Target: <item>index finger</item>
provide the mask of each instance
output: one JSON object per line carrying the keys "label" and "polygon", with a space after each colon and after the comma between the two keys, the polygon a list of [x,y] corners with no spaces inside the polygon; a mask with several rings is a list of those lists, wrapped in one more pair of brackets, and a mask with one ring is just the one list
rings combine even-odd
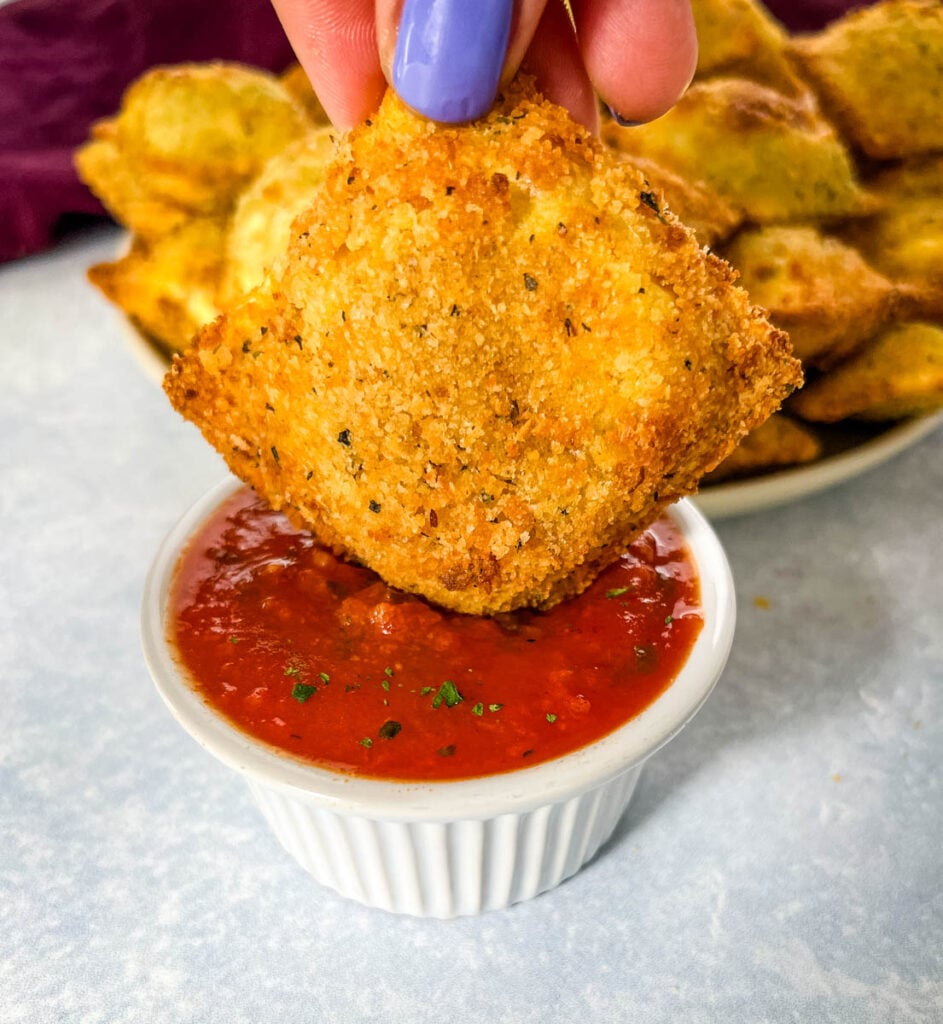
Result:
{"label": "index finger", "polygon": [[330,120],[340,128],[349,128],[376,111],[387,86],[379,61],[374,0],[271,0],[293,48]]}

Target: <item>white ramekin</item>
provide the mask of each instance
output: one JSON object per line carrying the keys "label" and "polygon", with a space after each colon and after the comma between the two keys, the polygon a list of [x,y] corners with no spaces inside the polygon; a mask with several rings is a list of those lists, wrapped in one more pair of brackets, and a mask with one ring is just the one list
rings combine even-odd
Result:
{"label": "white ramekin", "polygon": [[480,779],[434,783],[402,783],[359,778],[307,765],[244,734],[215,712],[193,688],[167,640],[166,607],[176,562],[187,541],[240,482],[230,478],[211,490],[182,517],[160,547],[145,584],[142,614],[143,653],[158,690],[180,725],[214,756],[245,776],[253,796],[281,843],[318,881],[357,902],[395,912],[445,918],[502,908],[550,889],[579,870],[607,840],[628,805],[644,761],[671,738],[692,718],[709,694],[725,665],[734,633],[735,601],[730,569],[722,547],[705,519],[688,500],[677,503],[669,513],[682,532],[699,571],[704,625],[688,659],[672,685],[640,715],[602,739],[578,751],[540,765]]}

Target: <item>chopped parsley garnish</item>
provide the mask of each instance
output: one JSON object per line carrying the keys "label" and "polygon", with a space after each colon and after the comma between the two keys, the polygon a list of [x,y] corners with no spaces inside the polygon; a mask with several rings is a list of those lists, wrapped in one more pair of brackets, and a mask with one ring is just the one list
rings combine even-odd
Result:
{"label": "chopped parsley garnish", "polygon": [[616,598],[628,592],[629,588],[628,586],[622,586],[624,587],[614,588],[606,591],[605,596],[608,599]]}
{"label": "chopped parsley garnish", "polygon": [[296,666],[289,666],[285,668],[284,673],[285,676],[296,676],[300,673],[301,669]]}
{"label": "chopped parsley garnish", "polygon": [[483,715],[484,707],[483,702],[478,702],[473,706],[472,711],[473,714],[479,717]]}
{"label": "chopped parsley garnish", "polygon": [[430,686],[423,686],[420,690],[420,695],[425,696],[434,691],[434,687]]}
{"label": "chopped parsley garnish", "polygon": [[664,621],[665,625],[671,625],[674,620],[673,621],[673,616],[669,614],[670,615],[666,615]]}
{"label": "chopped parsley garnish", "polygon": [[450,708],[455,706],[463,701],[463,697],[453,681],[445,680],[433,699],[432,704],[434,708],[440,707],[443,703]]}
{"label": "chopped parsley garnish", "polygon": [[322,681],[322,682],[326,684],[330,682],[330,678],[327,672],[319,672],[319,677]]}
{"label": "chopped parsley garnish", "polygon": [[231,634],[228,638],[228,642],[234,645],[239,643],[241,638]]}
{"label": "chopped parsley garnish", "polygon": [[316,687],[309,684],[299,683],[295,683],[290,695],[300,703],[305,703],[316,691]]}
{"label": "chopped parsley garnish", "polygon": [[557,715],[553,713],[547,713],[546,718],[547,722],[553,724],[557,719]]}
{"label": "chopped parsley garnish", "polygon": [[488,707],[489,712],[496,712],[502,709],[503,704],[497,703],[490,703]]}
{"label": "chopped parsley garnish", "polygon": [[402,724],[394,720],[387,720],[380,728],[378,732],[379,737],[383,739],[392,739],[402,730]]}
{"label": "chopped parsley garnish", "polygon": [[363,747],[367,748],[371,748],[373,744],[373,740],[369,737],[363,737],[359,742]]}
{"label": "chopped parsley garnish", "polygon": [[390,690],[390,683],[388,679],[384,679],[381,683],[381,685],[384,691],[389,692]]}
{"label": "chopped parsley garnish", "polygon": [[658,215],[661,216],[661,212],[654,193],[645,191],[641,191],[639,195],[641,201],[651,209]]}
{"label": "chopped parsley garnish", "polygon": [[384,670],[384,674],[389,678],[393,678],[394,672],[391,667],[386,667]]}

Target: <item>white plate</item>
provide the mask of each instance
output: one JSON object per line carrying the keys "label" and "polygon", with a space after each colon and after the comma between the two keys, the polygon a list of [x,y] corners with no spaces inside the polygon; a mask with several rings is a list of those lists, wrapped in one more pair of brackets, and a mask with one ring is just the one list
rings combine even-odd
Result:
{"label": "white plate", "polygon": [[167,353],[123,314],[119,312],[119,322],[122,333],[135,359],[145,374],[160,386],[170,365],[170,359]]}
{"label": "white plate", "polygon": [[943,423],[943,410],[929,415],[883,428],[860,426],[834,428],[833,453],[809,465],[786,469],[761,476],[704,487],[694,500],[704,514],[715,520],[772,508],[828,489],[878,466],[934,431]]}
{"label": "white plate", "polygon": [[[883,463],[936,429],[943,421],[943,410],[930,415],[888,426],[840,425],[821,428],[820,432],[826,435],[826,456],[809,465],[786,469],[760,476],[704,487],[694,499],[699,509],[710,518],[717,520],[774,507],[811,495],[841,483]],[[148,376],[160,384],[169,365],[168,356],[128,320],[122,316],[125,337],[139,363]]]}

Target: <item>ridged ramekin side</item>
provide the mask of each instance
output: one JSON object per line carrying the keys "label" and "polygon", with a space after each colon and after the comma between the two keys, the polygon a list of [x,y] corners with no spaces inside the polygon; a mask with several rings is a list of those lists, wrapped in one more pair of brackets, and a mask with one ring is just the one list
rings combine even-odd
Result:
{"label": "ridged ramekin side", "polygon": [[393,912],[425,917],[448,918],[503,908],[549,890],[578,871],[609,838],[631,798],[641,768],[638,764],[596,788],[559,802],[491,818],[448,821],[406,821],[378,820],[325,808],[307,798],[303,792],[272,787],[251,778],[247,780],[255,800],[282,845],[318,882],[359,903]]}

